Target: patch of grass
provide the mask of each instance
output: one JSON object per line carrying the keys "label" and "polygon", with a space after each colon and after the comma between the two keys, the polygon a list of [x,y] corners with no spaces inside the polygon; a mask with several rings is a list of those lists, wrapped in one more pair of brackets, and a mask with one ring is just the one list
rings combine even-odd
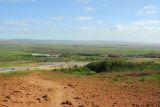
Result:
{"label": "patch of grass", "polygon": [[9,51],[5,51],[1,52],[0,50],[0,61],[4,62],[7,61],[14,61],[21,60],[30,59],[32,54],[30,52],[18,51],[11,51],[7,50]]}
{"label": "patch of grass", "polygon": [[88,69],[89,68],[83,67],[75,67],[73,68],[65,68],[53,70],[54,71],[56,71],[70,74],[81,75],[91,75],[95,74],[95,72]]}
{"label": "patch of grass", "polygon": [[0,73],[0,76],[10,77],[11,76],[23,76],[31,73],[32,72],[24,71],[10,71],[12,72],[8,72]]}
{"label": "patch of grass", "polygon": [[138,78],[139,81],[144,82],[145,81],[156,80],[160,81],[160,74],[152,74],[150,75],[146,75]]}
{"label": "patch of grass", "polygon": [[37,62],[20,62],[16,61],[18,62],[0,62],[0,67],[9,67],[22,66],[31,66],[39,63]]}
{"label": "patch of grass", "polygon": [[115,76],[117,77],[113,78],[113,81],[117,82],[126,80],[126,77],[122,76]]}
{"label": "patch of grass", "polygon": [[[0,66],[1,68],[10,67],[22,67],[25,66],[23,67],[30,66],[36,66],[48,64],[48,62],[41,62],[27,61],[11,61],[7,62],[0,62]],[[51,63],[50,61],[49,63]]]}
{"label": "patch of grass", "polygon": [[159,81],[160,83],[160,74],[151,74],[140,76],[133,76],[135,77],[129,76],[125,76],[125,74],[121,75],[117,75],[112,77],[112,81],[115,82],[134,82],[138,81],[142,82],[151,81]]}

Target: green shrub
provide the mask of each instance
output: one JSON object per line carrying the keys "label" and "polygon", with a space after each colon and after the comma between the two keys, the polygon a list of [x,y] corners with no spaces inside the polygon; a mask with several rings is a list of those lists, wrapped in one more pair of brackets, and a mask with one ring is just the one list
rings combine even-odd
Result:
{"label": "green shrub", "polygon": [[55,69],[57,70],[54,69],[53,71],[57,71],[66,73],[71,74],[84,75],[91,75],[96,73],[92,71],[86,67],[74,67],[72,68],[67,68]]}
{"label": "green shrub", "polygon": [[123,71],[132,70],[130,71],[135,70],[160,70],[160,65],[156,64],[144,63],[137,63],[128,61],[124,59],[108,59],[108,60],[96,62],[92,62],[85,66],[92,71],[94,71],[98,73],[102,72],[117,71]]}

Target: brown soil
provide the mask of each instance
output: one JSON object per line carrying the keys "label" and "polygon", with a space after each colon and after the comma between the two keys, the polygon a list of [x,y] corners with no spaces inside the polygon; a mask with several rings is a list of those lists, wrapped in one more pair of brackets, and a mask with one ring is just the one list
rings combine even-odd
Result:
{"label": "brown soil", "polygon": [[127,82],[114,82],[110,80],[110,78],[103,75],[95,76],[78,76],[66,75],[59,73],[54,73],[49,75],[47,74],[36,73],[29,76],[18,77],[20,76],[14,77],[0,77],[0,107],[160,107],[160,85],[156,82],[131,82],[133,83]]}

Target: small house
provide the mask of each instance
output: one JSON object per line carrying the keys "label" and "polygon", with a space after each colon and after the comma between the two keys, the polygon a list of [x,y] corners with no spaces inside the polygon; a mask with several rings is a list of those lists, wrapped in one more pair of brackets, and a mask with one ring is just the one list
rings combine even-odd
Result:
{"label": "small house", "polygon": [[32,56],[37,57],[50,57],[50,55],[48,54],[32,54]]}

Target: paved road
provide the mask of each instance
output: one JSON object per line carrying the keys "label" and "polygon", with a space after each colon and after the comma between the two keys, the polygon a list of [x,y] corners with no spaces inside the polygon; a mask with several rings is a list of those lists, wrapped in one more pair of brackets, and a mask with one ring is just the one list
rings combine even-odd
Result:
{"label": "paved road", "polygon": [[36,66],[23,66],[9,67],[2,67],[0,68],[0,72],[5,71],[13,71],[28,70],[47,70],[59,68],[67,68],[76,66],[80,67],[85,65],[89,63],[90,62],[48,62],[50,63],[46,63],[40,64]]}

